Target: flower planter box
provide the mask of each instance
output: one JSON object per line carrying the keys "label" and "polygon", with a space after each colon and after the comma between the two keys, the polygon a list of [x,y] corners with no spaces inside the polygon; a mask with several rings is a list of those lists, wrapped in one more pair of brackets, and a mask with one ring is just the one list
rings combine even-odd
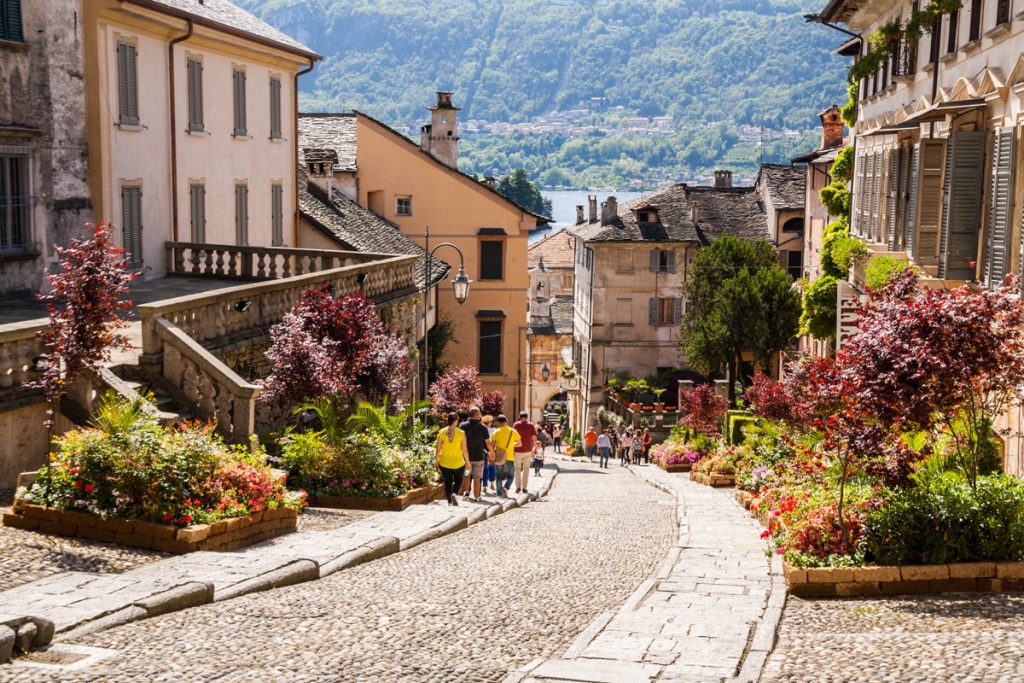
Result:
{"label": "flower planter box", "polygon": [[384,498],[349,496],[309,496],[309,505],[317,507],[354,509],[376,511],[400,511],[411,505],[426,503],[444,498],[444,486],[440,484],[433,484],[424,487],[413,489],[400,496]]}
{"label": "flower planter box", "polygon": [[939,593],[952,592],[1009,592],[1024,591],[1024,562],[972,562],[935,565],[875,566],[840,568],[798,568],[786,563],[784,567],[784,575],[789,593],[801,597],[841,597]]}
{"label": "flower planter box", "polygon": [[735,486],[736,480],[736,475],[714,474],[705,474],[697,472],[691,470],[691,479],[696,482],[705,485],[715,487],[730,487]]}
{"label": "flower planter box", "polygon": [[6,526],[49,534],[72,537],[179,554],[197,551],[225,551],[238,549],[274,537],[296,531],[298,510],[290,509],[265,510],[249,516],[221,520],[210,524],[201,524],[184,527],[147,522],[116,519],[104,519],[94,514],[68,510],[60,510],[16,501],[12,512],[4,514],[2,522]]}
{"label": "flower planter box", "polygon": [[655,464],[665,471],[671,473],[686,472],[690,472],[692,468],[692,463],[680,463],[666,464],[656,461]]}
{"label": "flower planter box", "polygon": [[749,510],[754,497],[752,492],[741,490],[737,490],[735,494],[738,503],[746,509]]}

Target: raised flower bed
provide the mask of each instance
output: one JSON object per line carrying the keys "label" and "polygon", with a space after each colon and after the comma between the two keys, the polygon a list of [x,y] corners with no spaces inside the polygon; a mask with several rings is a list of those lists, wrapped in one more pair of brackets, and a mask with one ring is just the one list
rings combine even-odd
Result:
{"label": "raised flower bed", "polygon": [[704,453],[677,435],[673,435],[651,449],[651,459],[657,466],[670,473],[689,472],[695,464],[703,457]]}
{"label": "raised flower bed", "polygon": [[1024,591],[1024,562],[969,562],[963,563],[891,566],[837,567],[801,568],[785,563],[784,574],[789,592],[800,597],[843,597],[954,592],[987,592]]}
{"label": "raised flower bed", "polygon": [[736,483],[736,475],[711,473],[702,473],[691,469],[690,478],[697,483],[714,487],[733,487]]}
{"label": "raised flower bed", "polygon": [[396,496],[384,497],[351,496],[335,495],[309,496],[310,505],[318,507],[353,509],[377,511],[400,511],[411,505],[426,503],[444,498],[444,487],[440,484],[427,484]]}

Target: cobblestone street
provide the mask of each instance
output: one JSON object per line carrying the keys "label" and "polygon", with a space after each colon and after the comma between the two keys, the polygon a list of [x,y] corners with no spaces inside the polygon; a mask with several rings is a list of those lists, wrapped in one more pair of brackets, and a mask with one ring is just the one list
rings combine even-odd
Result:
{"label": "cobblestone street", "polygon": [[1024,596],[1018,594],[953,595],[851,600],[805,600],[791,597],[787,602],[775,651],[770,657],[762,681],[786,683],[855,683],[894,682],[935,683],[974,681],[1009,683],[1024,680],[1024,646],[1019,637],[1024,628]]}
{"label": "cobblestone street", "polygon": [[34,670],[21,665],[0,668],[1,681],[299,681],[500,681],[509,672],[538,657],[551,657],[563,650],[603,611],[618,608],[658,565],[672,542],[674,508],[669,497],[620,468],[601,470],[586,464],[562,463],[562,471],[546,498],[433,542],[305,584],[237,598],[131,624],[84,638],[75,643],[114,651],[108,659],[76,671]]}

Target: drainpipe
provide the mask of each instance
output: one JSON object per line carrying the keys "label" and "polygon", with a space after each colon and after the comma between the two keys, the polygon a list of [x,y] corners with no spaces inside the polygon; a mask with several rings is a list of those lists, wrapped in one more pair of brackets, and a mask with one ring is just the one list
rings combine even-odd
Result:
{"label": "drainpipe", "polygon": [[[294,128],[293,132],[293,171],[295,172],[293,238],[293,247],[299,247],[300,217],[299,189],[300,175],[294,168],[298,163],[299,135],[299,108],[298,104],[299,88],[299,77],[313,71],[315,60],[310,59],[308,65],[296,73],[294,78],[293,99]],[[426,333],[426,316],[425,319],[425,335]]]}
{"label": "drainpipe", "polygon": [[170,41],[168,47],[169,73],[169,97],[171,137],[170,142],[171,170],[172,222],[172,234],[174,242],[179,240],[177,161],[176,145],[177,131],[175,75],[175,61],[174,49],[176,45],[192,37],[194,32],[194,23],[192,19],[187,19],[188,28],[185,34]]}

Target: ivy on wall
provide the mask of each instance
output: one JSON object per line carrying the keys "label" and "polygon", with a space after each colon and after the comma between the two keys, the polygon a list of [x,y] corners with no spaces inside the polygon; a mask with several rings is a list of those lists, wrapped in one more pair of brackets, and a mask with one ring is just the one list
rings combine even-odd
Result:
{"label": "ivy on wall", "polygon": [[894,21],[877,28],[868,38],[868,51],[851,66],[848,75],[849,80],[855,83],[876,73],[883,63],[891,56],[899,43],[916,44],[923,35],[931,33],[932,29],[940,22],[942,15],[960,11],[964,0],[932,0],[923,8],[912,12],[905,22]]}

